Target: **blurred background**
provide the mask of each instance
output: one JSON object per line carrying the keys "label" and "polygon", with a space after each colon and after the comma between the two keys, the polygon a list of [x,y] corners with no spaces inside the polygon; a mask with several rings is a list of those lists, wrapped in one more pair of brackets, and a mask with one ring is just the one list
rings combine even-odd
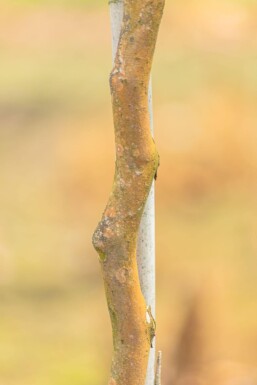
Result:
{"label": "blurred background", "polygon": [[[103,385],[107,383],[111,354],[111,330],[97,256],[91,245],[91,236],[104,208],[111,188],[114,169],[114,141],[108,79],[111,68],[111,41],[107,0],[0,0],[0,301],[0,385]],[[257,14],[256,0],[167,0],[155,55],[153,73],[155,136],[161,159],[157,183],[157,233],[157,348],[163,351],[163,385],[256,385],[257,341]]]}

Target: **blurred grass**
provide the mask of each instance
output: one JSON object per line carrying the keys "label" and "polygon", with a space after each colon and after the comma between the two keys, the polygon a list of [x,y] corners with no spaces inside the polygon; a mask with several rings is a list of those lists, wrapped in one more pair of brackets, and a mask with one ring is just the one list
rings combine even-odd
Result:
{"label": "blurred grass", "polygon": [[[110,33],[107,3],[87,1],[23,1],[0,2],[3,11],[0,16],[0,269],[0,385],[105,384],[108,373],[111,349],[111,333],[97,258],[91,246],[91,235],[110,191],[114,166],[113,135],[108,79],[111,63]],[[255,45],[257,8],[255,1],[199,1],[167,2],[153,67],[155,130],[161,161],[157,184],[157,277],[158,299],[158,344],[164,351],[164,385],[174,383],[177,351],[182,351],[182,335],[192,335],[184,330],[190,307],[203,292],[207,298],[199,315],[204,337],[198,338],[193,350],[203,352],[204,368],[197,374],[205,377],[204,383],[241,384],[231,373],[237,364],[244,365],[251,384],[257,383],[253,377],[256,364],[256,295],[257,251],[256,146],[257,58]]]}
{"label": "blurred grass", "polygon": [[[77,7],[81,7],[93,8],[101,6],[108,4],[108,1],[104,0],[93,0],[95,1],[89,0],[51,0],[9,0],[8,5],[8,7],[14,7],[17,9],[27,7],[34,7],[41,6],[54,7],[59,6],[63,8],[64,7],[68,7],[72,8]],[[0,0],[0,4],[6,5],[5,4],[7,3],[3,0]]]}

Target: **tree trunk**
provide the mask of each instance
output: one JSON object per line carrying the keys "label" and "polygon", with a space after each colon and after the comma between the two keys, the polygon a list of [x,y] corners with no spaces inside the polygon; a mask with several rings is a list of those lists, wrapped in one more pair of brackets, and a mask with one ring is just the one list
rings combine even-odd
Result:
{"label": "tree trunk", "polygon": [[116,155],[116,168],[112,192],[101,220],[93,236],[93,243],[98,253],[101,264],[108,306],[112,323],[114,348],[111,377],[108,385],[144,385],[145,381],[149,352],[154,334],[155,324],[151,311],[147,306],[140,287],[136,255],[138,231],[145,204],[159,163],[159,157],[150,130],[150,122],[148,108],[148,90],[152,59],[164,4],[164,0],[124,0],[123,20],[113,68],[110,78],[115,133]]}
{"label": "tree trunk", "polygon": [[[140,285],[146,304],[151,307],[152,316],[155,317],[155,204],[154,200],[155,192],[153,183],[147,200],[141,220],[140,225],[137,246],[137,262],[139,273]],[[120,1],[110,3],[110,12],[112,35],[113,64],[115,59],[121,29],[123,14],[123,0],[118,0]],[[145,385],[153,385],[155,376],[155,339],[149,354]],[[150,128],[153,136],[153,120],[152,97],[152,84],[150,78],[148,93],[148,107],[150,118]]]}

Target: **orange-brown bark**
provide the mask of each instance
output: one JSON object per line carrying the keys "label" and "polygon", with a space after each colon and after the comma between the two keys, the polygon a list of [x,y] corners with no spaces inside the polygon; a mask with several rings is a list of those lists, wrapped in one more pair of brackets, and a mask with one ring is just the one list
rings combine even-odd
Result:
{"label": "orange-brown bark", "polygon": [[152,61],[157,35],[165,0],[124,0],[124,14],[122,28],[114,67],[110,76],[110,81],[115,131],[116,157],[116,168],[112,192],[100,222],[93,236],[93,243],[100,257],[106,294],[112,325],[114,350],[113,355],[111,377],[108,385],[144,385],[149,352],[154,331],[154,323],[143,297],[140,287],[136,257],[137,234],[145,203],[158,166],[159,160],[155,145],[150,132],[150,126],[148,110],[148,87]]}

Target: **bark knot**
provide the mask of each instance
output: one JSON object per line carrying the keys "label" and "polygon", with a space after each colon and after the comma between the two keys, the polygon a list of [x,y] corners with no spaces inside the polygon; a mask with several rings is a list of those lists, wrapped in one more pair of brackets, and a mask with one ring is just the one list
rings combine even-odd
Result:
{"label": "bark knot", "polygon": [[152,343],[155,336],[156,330],[156,322],[152,314],[151,310],[151,306],[148,306],[146,312],[146,320],[148,325],[148,329],[149,337],[151,348],[153,347]]}

